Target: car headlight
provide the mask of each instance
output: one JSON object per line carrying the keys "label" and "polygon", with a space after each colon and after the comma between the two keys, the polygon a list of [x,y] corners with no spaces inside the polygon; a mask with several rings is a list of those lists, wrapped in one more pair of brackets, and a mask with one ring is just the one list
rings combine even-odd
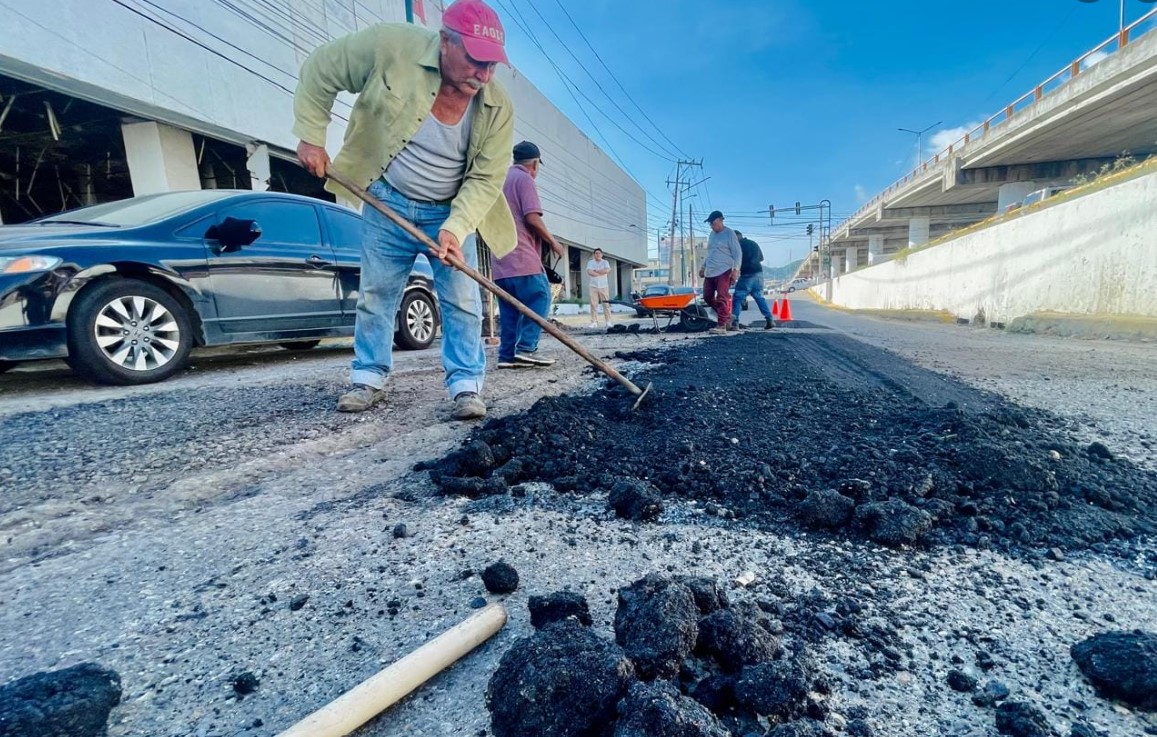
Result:
{"label": "car headlight", "polygon": [[25,255],[23,256],[0,256],[0,274],[16,274],[49,271],[62,264],[62,259],[57,257],[38,255]]}

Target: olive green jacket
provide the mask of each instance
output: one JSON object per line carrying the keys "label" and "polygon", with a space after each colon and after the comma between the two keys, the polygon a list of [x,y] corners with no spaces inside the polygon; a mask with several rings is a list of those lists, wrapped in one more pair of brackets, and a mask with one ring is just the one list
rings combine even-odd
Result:
{"label": "olive green jacket", "polygon": [[[366,186],[380,176],[417,131],[430,112],[441,83],[439,33],[408,24],[379,24],[318,47],[304,62],[294,99],[294,135],[304,142],[324,147],[332,106],[340,90],[358,94],[350,114],[342,148],[334,161],[334,168]],[[477,229],[495,256],[503,256],[515,249],[517,237],[514,222],[502,189],[512,159],[514,108],[503,87],[494,79],[479,94],[478,104],[472,107],[473,120],[463,184],[452,202],[445,228],[461,241]],[[343,199],[353,199],[353,195],[331,181],[326,187]]]}

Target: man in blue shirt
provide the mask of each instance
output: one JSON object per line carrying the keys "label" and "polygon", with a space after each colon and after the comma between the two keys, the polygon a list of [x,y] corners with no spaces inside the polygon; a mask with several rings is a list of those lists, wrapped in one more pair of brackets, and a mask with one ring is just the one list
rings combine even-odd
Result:
{"label": "man in blue shirt", "polygon": [[748,296],[752,296],[759,310],[765,319],[764,330],[774,329],[774,322],[771,311],[763,295],[762,264],[763,257],[759,244],[744,237],[740,231],[734,231],[740,242],[742,257],[739,279],[735,287],[733,302],[737,306],[733,311],[733,324],[738,327],[742,307]]}

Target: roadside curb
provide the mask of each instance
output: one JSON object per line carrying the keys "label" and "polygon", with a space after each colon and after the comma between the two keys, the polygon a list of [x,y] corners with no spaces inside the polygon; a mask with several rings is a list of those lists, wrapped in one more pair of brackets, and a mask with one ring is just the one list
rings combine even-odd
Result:
{"label": "roadside curb", "polygon": [[1144,342],[1157,341],[1157,318],[1131,315],[1083,315],[1041,312],[1015,318],[1009,323],[1007,331],[1011,333],[1036,334],[1092,339],[1105,339]]}
{"label": "roadside curb", "polygon": [[893,310],[883,309],[858,309],[842,306],[825,300],[817,295],[813,297],[814,301],[822,307],[847,314],[910,322],[934,322],[944,324],[955,324],[959,322],[955,315],[947,311],[934,310],[898,309]]}

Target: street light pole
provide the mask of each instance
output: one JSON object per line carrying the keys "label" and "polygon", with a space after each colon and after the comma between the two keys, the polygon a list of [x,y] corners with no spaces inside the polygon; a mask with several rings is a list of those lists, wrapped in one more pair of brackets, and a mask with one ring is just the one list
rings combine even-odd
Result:
{"label": "street light pole", "polygon": [[903,128],[897,128],[901,132],[907,132],[916,135],[916,154],[914,170],[918,170],[920,167],[922,152],[921,144],[923,135],[936,126],[941,125],[942,121],[939,121],[919,131]]}

